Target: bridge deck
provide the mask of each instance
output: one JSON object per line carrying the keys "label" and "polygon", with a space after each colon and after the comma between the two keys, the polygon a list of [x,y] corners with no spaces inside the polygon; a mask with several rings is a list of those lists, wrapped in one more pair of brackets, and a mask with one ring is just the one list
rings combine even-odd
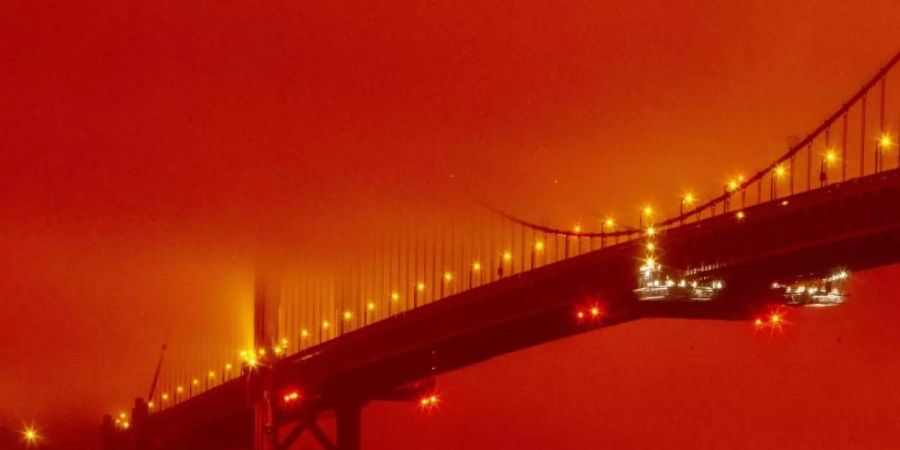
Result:
{"label": "bridge deck", "polygon": [[[639,262],[644,253],[643,241],[630,241],[502,279],[411,310],[354,331],[273,363],[277,385],[297,387],[320,398],[317,408],[350,398],[376,399],[394,387],[476,363],[498,355],[605,326],[649,316],[672,316],[727,319],[747,318],[768,301],[767,290],[771,281],[825,273],[839,266],[857,270],[896,262],[900,248],[900,172],[895,170],[822,188],[744,209],[745,218],[724,214],[664,231],[657,239],[663,264],[691,271],[697,276],[724,279],[727,293],[715,301],[702,303],[652,304],[638,302],[633,295]],[[243,379],[237,379],[150,417],[151,428],[186,430],[227,420],[244,421],[249,415]],[[605,312],[601,320],[579,322],[574,315],[575,308],[599,303]]]}

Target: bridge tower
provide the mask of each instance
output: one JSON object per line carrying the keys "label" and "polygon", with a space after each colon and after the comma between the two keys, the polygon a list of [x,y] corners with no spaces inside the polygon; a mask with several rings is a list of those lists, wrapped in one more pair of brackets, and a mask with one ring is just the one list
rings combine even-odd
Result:
{"label": "bridge tower", "polygon": [[[271,349],[277,341],[280,332],[278,325],[278,313],[280,305],[280,277],[272,271],[261,272],[257,271],[254,281],[254,348],[259,349]],[[278,426],[272,406],[272,400],[274,396],[271,370],[261,368],[253,377],[256,378],[248,384],[253,413],[253,450],[279,450],[277,439],[278,431]]]}
{"label": "bridge tower", "polygon": [[[356,399],[339,399],[329,408],[333,411],[336,422],[335,438],[333,442],[317,424],[318,410],[297,420],[293,430],[282,440],[279,431],[283,426],[293,425],[287,422],[281,423],[276,412],[277,394],[276,374],[272,367],[262,364],[251,376],[248,386],[253,413],[253,450],[288,450],[303,431],[308,430],[323,449],[350,450],[359,450],[361,446],[361,412],[366,400]],[[268,270],[256,274],[254,281],[254,346],[258,349],[271,349],[278,344],[282,334],[279,328],[279,315],[282,277],[278,271]]]}

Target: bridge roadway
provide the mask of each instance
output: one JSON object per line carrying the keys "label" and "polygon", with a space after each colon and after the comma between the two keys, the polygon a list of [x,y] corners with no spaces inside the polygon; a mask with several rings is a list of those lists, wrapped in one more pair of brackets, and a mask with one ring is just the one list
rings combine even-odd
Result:
{"label": "bridge roadway", "polygon": [[[745,216],[739,220],[734,202],[730,212],[665,230],[655,237],[658,259],[665,267],[681,268],[699,278],[724,280],[723,296],[708,302],[638,302],[631,290],[637,285],[638,268],[646,252],[644,239],[621,243],[502,279],[399,314],[276,361],[259,376],[238,378],[150,417],[142,432],[154,437],[158,448],[250,448],[253,437],[250,395],[262,378],[278,392],[283,388],[298,388],[304,392],[304,399],[292,408],[276,408],[279,421],[313,417],[320,411],[395,395],[397,388],[506,353],[611,325],[647,317],[672,317],[739,320],[752,318],[777,302],[768,289],[773,281],[825,275],[839,268],[859,270],[895,263],[900,257],[900,171],[892,170],[741,209]],[[576,310],[598,304],[603,310],[600,320],[576,320]]]}

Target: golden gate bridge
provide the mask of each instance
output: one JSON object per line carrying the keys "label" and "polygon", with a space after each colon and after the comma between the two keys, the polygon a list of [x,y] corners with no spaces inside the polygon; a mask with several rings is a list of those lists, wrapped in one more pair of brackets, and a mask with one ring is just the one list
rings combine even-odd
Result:
{"label": "golden gate bridge", "polygon": [[[309,433],[324,449],[360,449],[360,411],[369,400],[407,401],[427,410],[441,401],[435,389],[437,375],[502,354],[603,327],[647,317],[746,320],[758,328],[776,329],[782,324],[782,308],[789,305],[828,306],[843,303],[842,283],[850,272],[895,263],[900,255],[900,111],[889,110],[889,99],[900,100],[900,89],[891,90],[887,80],[900,59],[900,52],[816,128],[756,173],[729,179],[720,194],[701,202],[693,192],[682,195],[676,215],[659,219],[650,205],[641,210],[636,227],[626,227],[609,216],[592,229],[582,223],[566,229],[536,223],[484,205],[463,215],[433,210],[438,227],[423,230],[411,214],[367,248],[342,257],[331,271],[309,263],[264,268],[255,276],[253,345],[228,351],[233,355],[212,366],[182,365],[180,370],[165,370],[162,358],[148,396],[137,398],[131,410],[103,417],[102,433],[103,449],[290,449],[302,433]],[[333,439],[317,423],[325,415],[337,419]]]}

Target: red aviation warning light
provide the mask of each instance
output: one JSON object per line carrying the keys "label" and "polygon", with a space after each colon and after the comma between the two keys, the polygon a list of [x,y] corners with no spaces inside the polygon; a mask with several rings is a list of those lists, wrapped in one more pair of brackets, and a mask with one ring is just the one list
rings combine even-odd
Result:
{"label": "red aviation warning light", "polygon": [[593,321],[601,319],[604,315],[604,311],[599,304],[594,303],[590,306],[578,308],[575,313],[575,318],[580,322],[584,322],[587,318]]}
{"label": "red aviation warning light", "polygon": [[428,410],[433,409],[437,407],[440,400],[439,396],[433,392],[432,394],[422,397],[419,401],[419,405],[421,409]]}
{"label": "red aviation warning light", "polygon": [[297,390],[289,390],[283,395],[282,399],[285,404],[290,404],[294,403],[298,401],[302,398],[302,394]]}
{"label": "red aviation warning light", "polygon": [[789,324],[785,317],[785,312],[783,308],[778,308],[761,317],[757,317],[754,321],[754,328],[759,330],[782,331],[784,325]]}

